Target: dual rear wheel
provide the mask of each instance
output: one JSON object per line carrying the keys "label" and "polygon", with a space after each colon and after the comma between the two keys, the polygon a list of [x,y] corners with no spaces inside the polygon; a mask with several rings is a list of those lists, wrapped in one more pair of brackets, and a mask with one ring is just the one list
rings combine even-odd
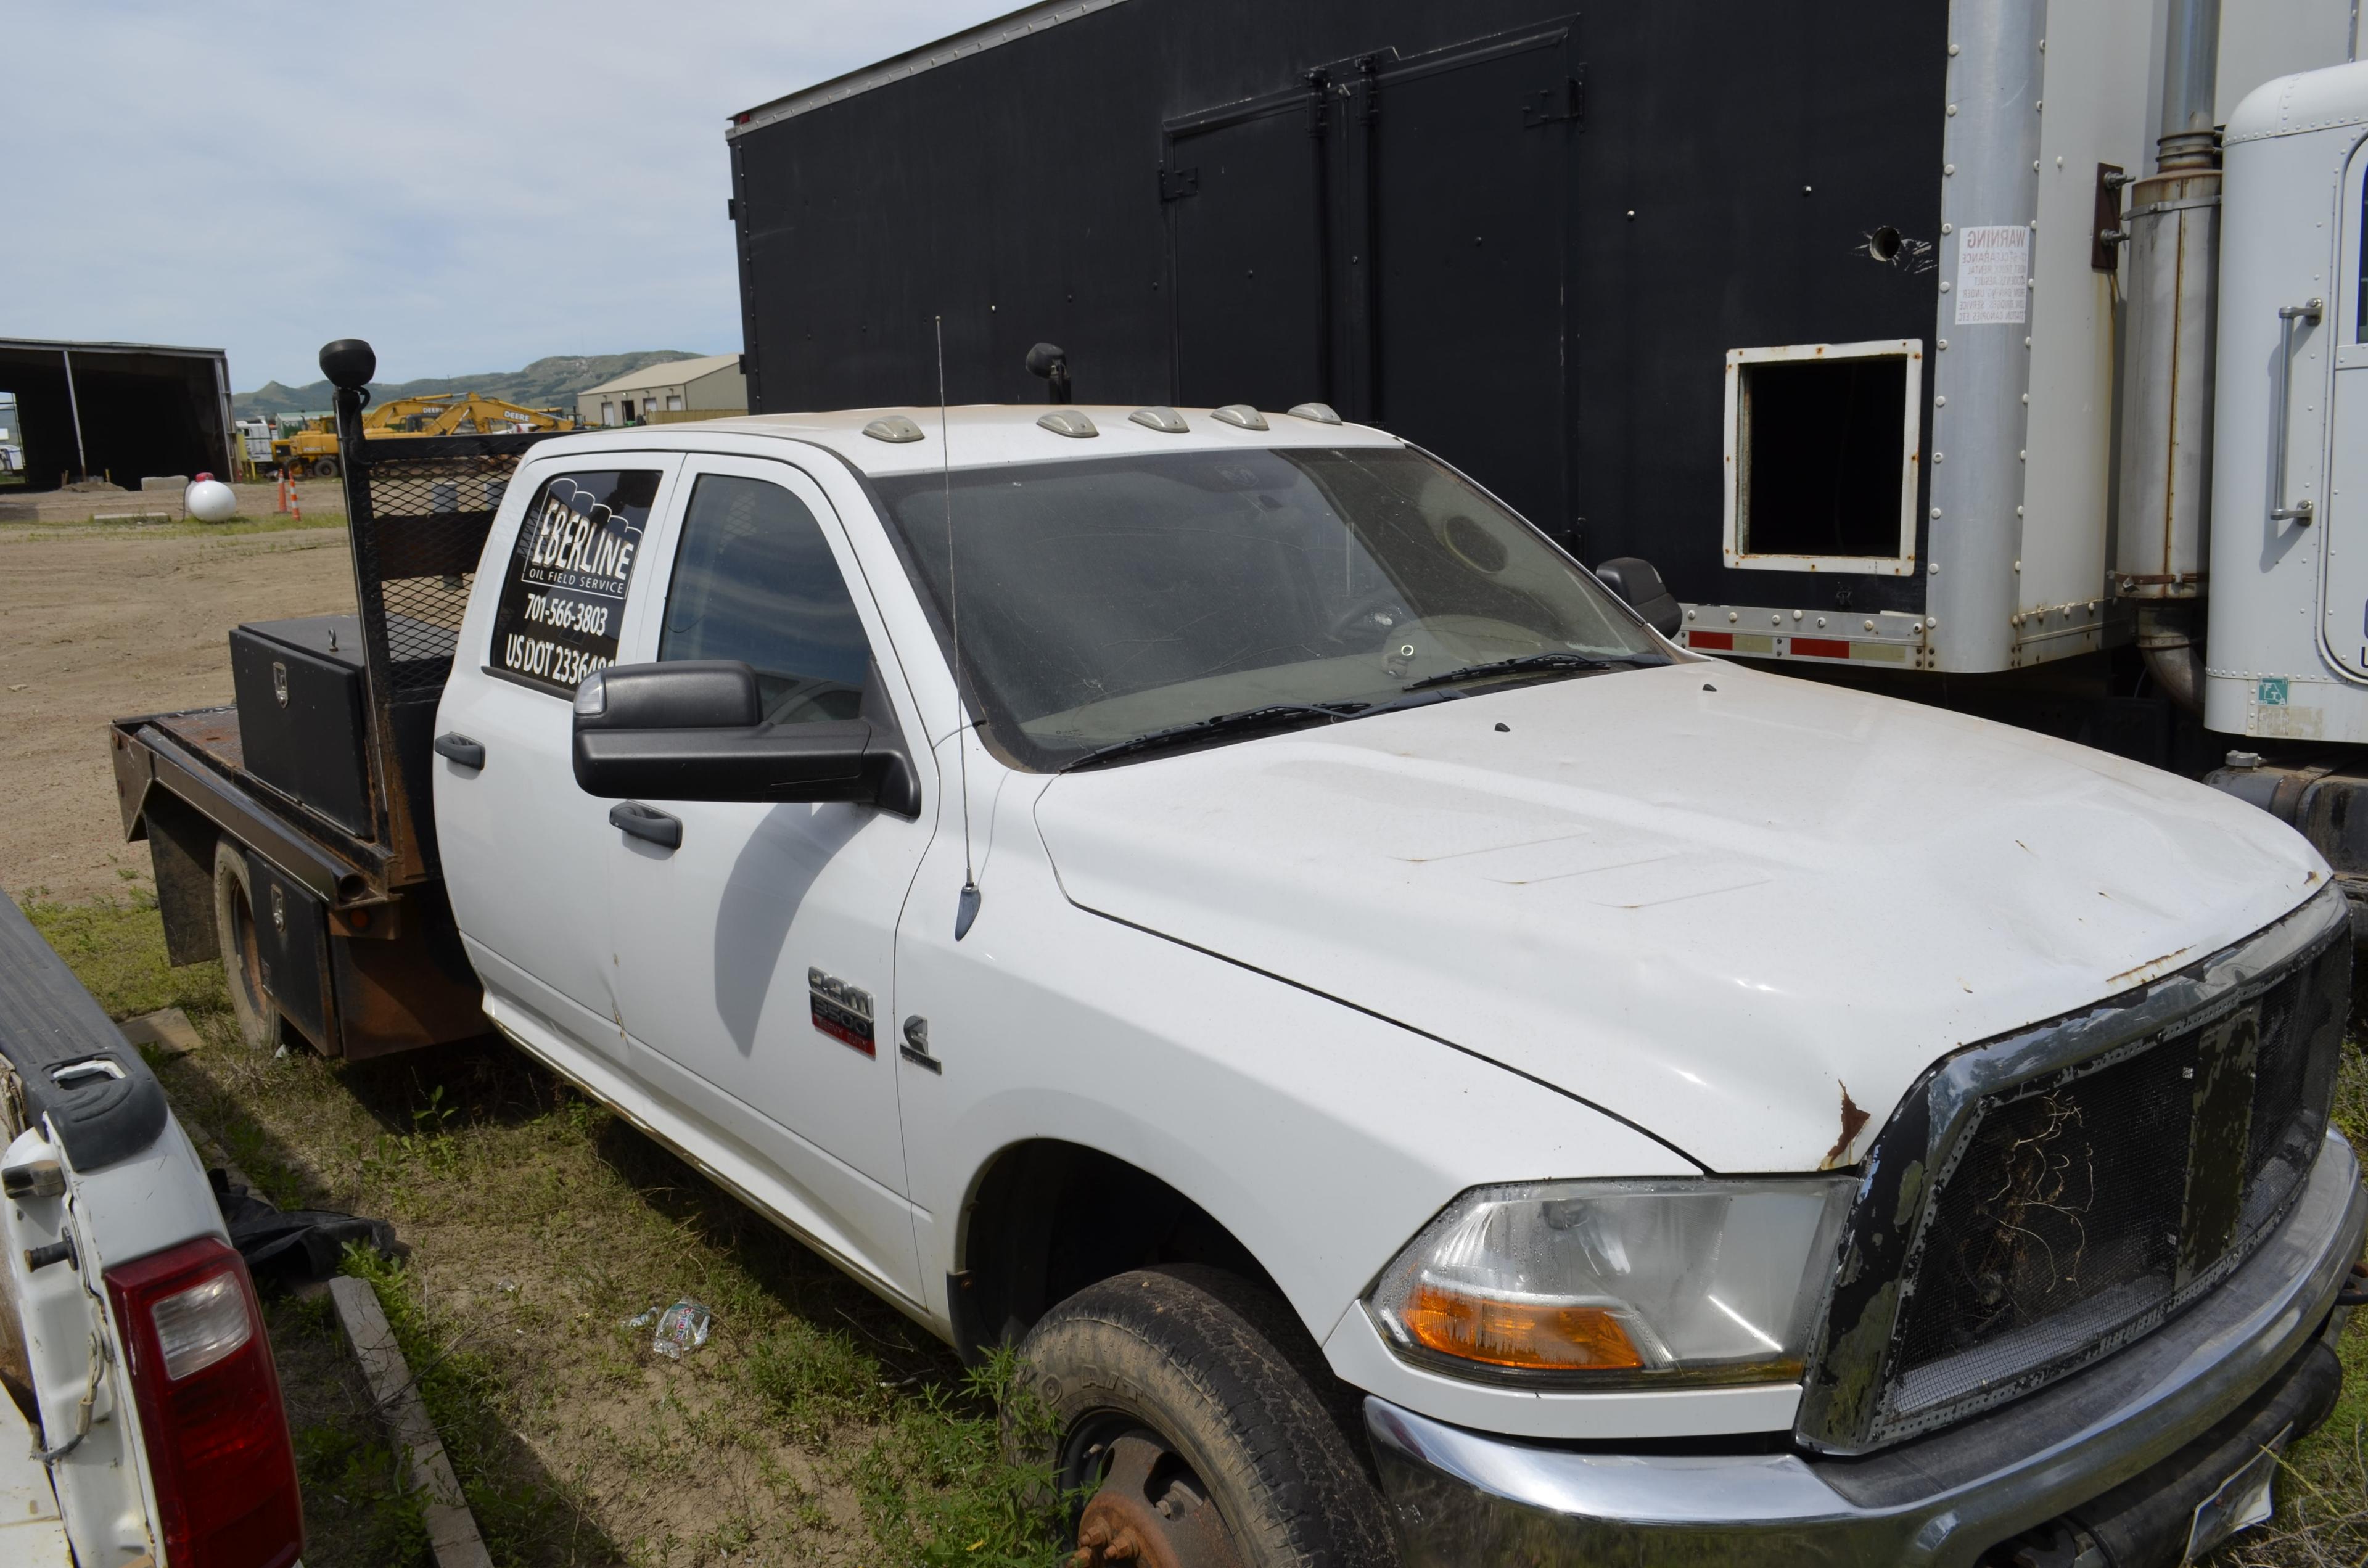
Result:
{"label": "dual rear wheel", "polygon": [[213,894],[215,923],[225,981],[241,1041],[254,1050],[274,1049],[279,1039],[279,1014],[264,983],[264,965],[256,921],[252,880],[246,858],[228,838],[218,841],[213,866]]}

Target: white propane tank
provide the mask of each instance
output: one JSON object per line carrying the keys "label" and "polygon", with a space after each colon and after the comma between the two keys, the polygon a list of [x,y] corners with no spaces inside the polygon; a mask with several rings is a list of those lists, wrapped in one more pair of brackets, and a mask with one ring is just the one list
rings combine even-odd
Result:
{"label": "white propane tank", "polygon": [[210,474],[199,473],[186,493],[186,508],[188,516],[200,522],[212,523],[226,521],[235,514],[237,506],[236,495],[230,486],[212,478]]}

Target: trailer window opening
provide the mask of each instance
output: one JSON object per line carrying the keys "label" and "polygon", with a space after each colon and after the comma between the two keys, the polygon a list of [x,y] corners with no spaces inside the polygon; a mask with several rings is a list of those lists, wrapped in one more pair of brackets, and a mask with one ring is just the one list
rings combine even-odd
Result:
{"label": "trailer window opening", "polygon": [[1792,570],[1905,571],[1914,553],[1920,347],[1911,342],[1733,350],[1728,358],[1726,564]]}

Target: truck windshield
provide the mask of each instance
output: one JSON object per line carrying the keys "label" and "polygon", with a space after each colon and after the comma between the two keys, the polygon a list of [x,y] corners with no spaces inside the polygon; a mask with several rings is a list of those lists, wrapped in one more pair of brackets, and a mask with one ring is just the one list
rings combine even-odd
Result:
{"label": "truck windshield", "polygon": [[[1439,464],[1402,448],[1188,452],[902,475],[876,482],[904,555],[946,639],[951,621],[950,585],[959,575],[963,685],[995,741],[1025,767],[1056,769],[1133,741],[1201,721],[1275,709],[1278,723],[1346,718],[1457,688],[1579,676],[1668,660],[1653,634],[1540,534]],[[1257,722],[1211,725],[1207,740],[1256,734]]]}

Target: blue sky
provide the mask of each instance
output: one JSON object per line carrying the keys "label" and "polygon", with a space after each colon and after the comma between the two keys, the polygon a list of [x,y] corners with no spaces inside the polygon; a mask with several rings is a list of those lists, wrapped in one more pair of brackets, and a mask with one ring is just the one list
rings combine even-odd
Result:
{"label": "blue sky", "polygon": [[315,381],[318,345],[338,335],[369,337],[387,380],[510,369],[544,355],[667,348],[725,353],[740,347],[724,131],[729,114],[1016,8],[1017,0],[796,0],[774,5],[592,0],[561,6],[199,6],[0,1],[0,177],[9,218],[0,228],[0,336],[151,341],[225,347],[236,389]]}

